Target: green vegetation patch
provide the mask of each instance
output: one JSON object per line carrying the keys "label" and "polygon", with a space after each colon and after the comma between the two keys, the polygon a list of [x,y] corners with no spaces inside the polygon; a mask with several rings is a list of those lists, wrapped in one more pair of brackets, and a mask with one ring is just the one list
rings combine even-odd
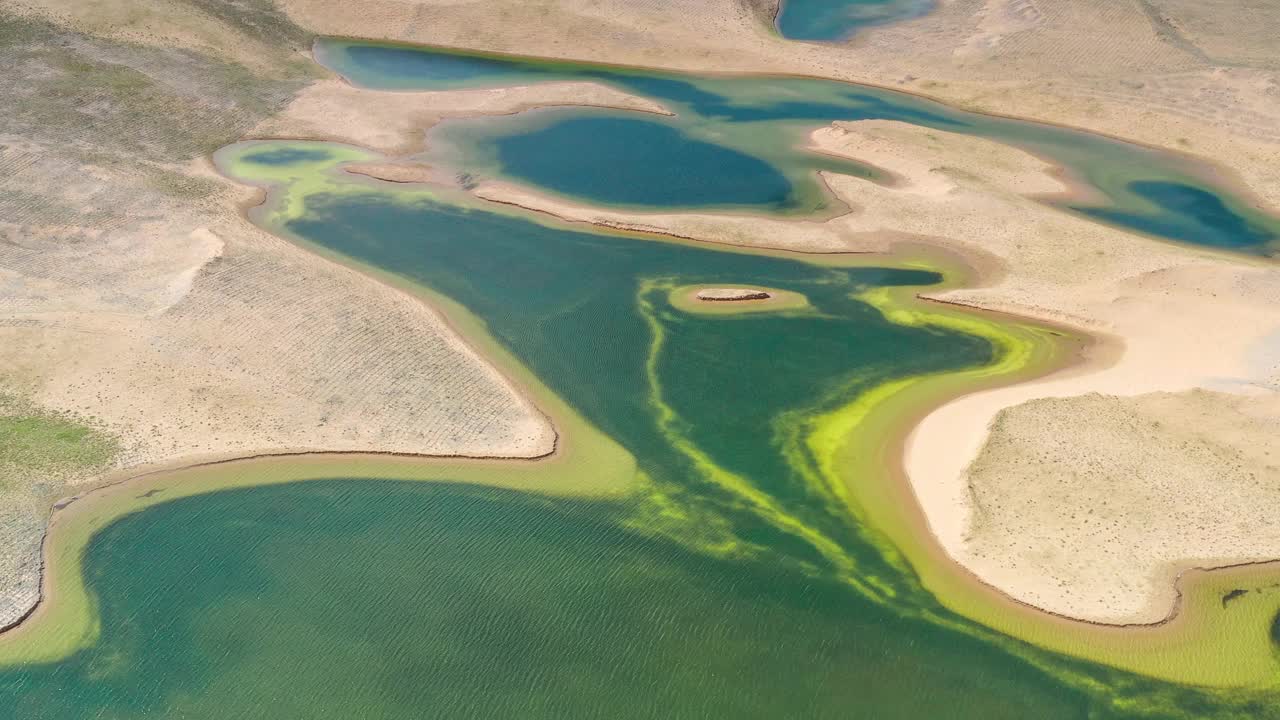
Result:
{"label": "green vegetation patch", "polygon": [[0,487],[8,485],[15,475],[24,475],[31,471],[61,473],[90,470],[107,466],[119,451],[119,444],[107,434],[65,415],[39,409],[17,400],[0,399]]}
{"label": "green vegetation patch", "polygon": [[55,468],[60,466],[93,467],[105,465],[118,449],[114,442],[92,429],[60,418],[36,415],[34,416],[0,417],[0,461],[36,469]]}

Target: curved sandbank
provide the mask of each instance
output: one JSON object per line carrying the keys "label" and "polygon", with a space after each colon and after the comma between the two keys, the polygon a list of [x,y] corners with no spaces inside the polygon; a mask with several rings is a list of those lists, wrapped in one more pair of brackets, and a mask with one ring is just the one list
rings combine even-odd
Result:
{"label": "curved sandbank", "polygon": [[[989,437],[965,473],[973,510],[962,548],[962,563],[990,567],[983,557],[1000,557],[995,583],[1034,604],[1059,606],[1118,624],[1159,622],[1178,610],[1178,577],[1188,568],[1240,565],[1273,559],[1280,540],[1270,514],[1280,500],[1280,437],[1276,437],[1274,420],[1280,413],[1280,393],[1237,394],[1204,390],[1122,396],[1097,394],[1040,398],[1002,409],[990,426]],[[1060,579],[1047,602],[1039,598],[1045,574]],[[1232,598],[1223,597],[1223,612],[1257,585],[1241,584]],[[1162,526],[1177,528],[1172,532],[1150,530]],[[1076,548],[1099,548],[1082,553]]]}

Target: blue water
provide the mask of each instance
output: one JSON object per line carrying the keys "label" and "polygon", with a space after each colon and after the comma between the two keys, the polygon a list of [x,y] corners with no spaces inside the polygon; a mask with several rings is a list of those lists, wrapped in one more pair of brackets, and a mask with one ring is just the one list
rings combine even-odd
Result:
{"label": "blue water", "polygon": [[788,39],[812,41],[841,41],[862,28],[924,15],[935,7],[935,0],[782,0],[775,23],[779,34]]}
{"label": "blue water", "polygon": [[[732,205],[753,205],[782,208],[795,205],[792,183],[774,167],[750,155],[691,138],[678,129],[643,119],[607,117],[574,117],[531,132],[500,137],[495,144],[499,161],[508,173],[555,191],[613,203],[629,203],[664,207]],[[613,166],[610,183],[598,183],[598,169],[603,157]],[[682,164],[649,162],[652,157],[682,157]],[[718,167],[716,174],[687,171],[692,167]]]}

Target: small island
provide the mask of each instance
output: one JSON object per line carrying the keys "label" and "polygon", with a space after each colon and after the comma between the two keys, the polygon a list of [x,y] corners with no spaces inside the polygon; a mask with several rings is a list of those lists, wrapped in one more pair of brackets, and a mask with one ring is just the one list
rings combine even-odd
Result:
{"label": "small island", "polygon": [[735,283],[723,285],[687,285],[674,288],[669,297],[673,306],[686,312],[704,314],[737,314],[741,313],[790,311],[807,309],[809,305],[807,298],[800,293],[772,288]]}
{"label": "small island", "polygon": [[704,288],[696,292],[695,296],[697,300],[708,302],[733,302],[767,300],[773,297],[768,291],[749,288]]}

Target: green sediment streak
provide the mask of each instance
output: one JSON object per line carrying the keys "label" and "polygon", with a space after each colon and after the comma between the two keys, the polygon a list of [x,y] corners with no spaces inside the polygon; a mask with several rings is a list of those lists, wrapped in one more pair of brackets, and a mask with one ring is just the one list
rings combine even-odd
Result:
{"label": "green sediment streak", "polygon": [[835,567],[839,577],[865,593],[871,592],[854,573],[855,565],[839,544],[786,511],[773,497],[758,488],[748,478],[720,466],[711,455],[700,448],[680,431],[687,424],[664,399],[658,364],[665,340],[665,332],[652,302],[647,296],[649,292],[667,290],[661,283],[641,282],[637,306],[651,333],[651,341],[645,368],[649,383],[649,402],[655,412],[659,429],[673,447],[690,459],[694,468],[708,481],[739,499],[741,504],[783,532],[796,536],[811,546]]}

